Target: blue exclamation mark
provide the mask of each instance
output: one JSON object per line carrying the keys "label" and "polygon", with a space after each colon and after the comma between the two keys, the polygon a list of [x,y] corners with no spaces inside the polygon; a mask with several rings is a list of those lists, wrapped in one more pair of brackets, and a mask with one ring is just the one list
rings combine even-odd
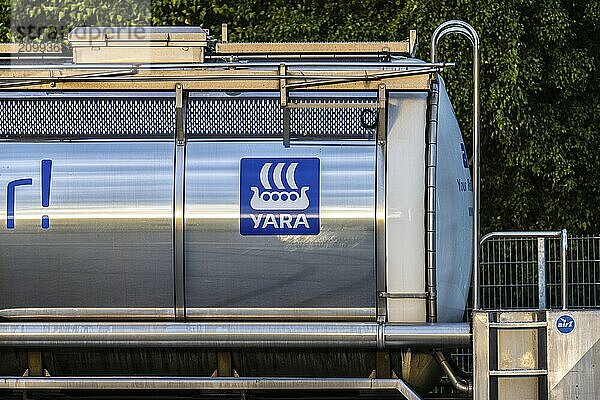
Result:
{"label": "blue exclamation mark", "polygon": [[[41,184],[42,196],[42,207],[49,207],[50,199],[51,175],[52,164],[52,160],[41,160],[41,175],[42,180]],[[49,229],[49,219],[48,215],[42,215],[41,224],[43,229]]]}

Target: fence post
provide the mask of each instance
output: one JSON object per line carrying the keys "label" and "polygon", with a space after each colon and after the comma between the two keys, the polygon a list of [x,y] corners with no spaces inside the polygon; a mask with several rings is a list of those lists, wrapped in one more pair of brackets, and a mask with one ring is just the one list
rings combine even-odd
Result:
{"label": "fence post", "polygon": [[540,236],[537,240],[538,281],[538,289],[539,309],[546,310],[546,256],[545,245],[546,239],[541,237]]}
{"label": "fence post", "polygon": [[568,287],[567,282],[568,282],[567,259],[567,251],[568,247],[567,236],[567,230],[563,229],[561,232],[561,256],[562,286],[562,309],[565,310],[568,308],[567,295]]}

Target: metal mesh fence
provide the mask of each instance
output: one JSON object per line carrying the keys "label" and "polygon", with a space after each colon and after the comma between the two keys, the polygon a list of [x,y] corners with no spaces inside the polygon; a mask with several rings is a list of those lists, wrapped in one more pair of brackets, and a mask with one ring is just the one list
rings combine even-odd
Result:
{"label": "metal mesh fence", "polygon": [[[481,308],[486,309],[515,309],[560,308],[562,295],[561,280],[561,243],[559,238],[540,238],[536,237],[508,238],[499,237],[484,242],[481,247],[480,278],[480,290]],[[567,260],[567,303],[569,308],[592,308],[600,306],[600,237],[570,237],[568,241]],[[540,276],[545,277],[545,281],[540,282]]]}
{"label": "metal mesh fence", "polygon": [[[480,260],[480,293],[481,309],[537,309],[540,304],[540,290],[539,273],[541,267],[545,276],[545,285],[540,285],[546,296],[546,308],[560,308],[562,295],[561,290],[561,238],[540,238],[534,236],[515,238],[498,237],[484,242],[481,247]],[[575,309],[600,307],[600,236],[575,236],[568,238],[567,263],[567,303],[569,308]],[[473,368],[471,348],[451,349],[452,360],[465,372],[471,373]],[[467,309],[464,319],[469,320],[471,310]],[[438,389],[439,393],[449,392],[448,388]]]}
{"label": "metal mesh fence", "polygon": [[[567,279],[568,283],[568,304],[570,308],[596,308],[600,307],[600,237],[569,237],[569,248],[567,254],[568,264],[568,275]],[[555,278],[559,275],[560,263],[552,260],[549,266],[550,271],[549,276],[554,279],[550,282],[550,298],[555,299],[556,295],[560,289],[557,289],[558,283]],[[555,300],[554,299],[552,305],[559,303]]]}

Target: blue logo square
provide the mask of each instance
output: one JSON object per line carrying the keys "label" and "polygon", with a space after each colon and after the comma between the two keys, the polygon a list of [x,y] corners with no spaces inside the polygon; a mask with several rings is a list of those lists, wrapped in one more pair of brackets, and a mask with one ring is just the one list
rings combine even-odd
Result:
{"label": "blue logo square", "polygon": [[245,235],[317,235],[320,231],[320,160],[316,158],[243,158],[240,162],[240,234]]}

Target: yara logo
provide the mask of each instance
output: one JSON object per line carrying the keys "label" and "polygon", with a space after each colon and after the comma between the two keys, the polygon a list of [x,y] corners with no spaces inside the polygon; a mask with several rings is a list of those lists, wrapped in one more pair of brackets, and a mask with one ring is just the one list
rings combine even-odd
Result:
{"label": "yara logo", "polygon": [[265,191],[260,192],[258,187],[254,186],[250,188],[253,193],[250,203],[251,207],[256,210],[304,210],[308,208],[310,204],[307,194],[309,190],[309,186],[303,186],[298,193],[298,186],[295,180],[295,172],[299,162],[294,162],[290,163],[287,169],[285,177],[287,184],[291,191],[286,191],[282,178],[285,163],[277,163],[273,170],[272,176],[275,186],[279,191],[275,190],[271,191],[272,187],[269,178],[269,173],[273,164],[272,162],[265,162],[260,171],[260,181]]}
{"label": "yara logo", "polygon": [[316,158],[283,158],[277,159],[245,158],[240,161],[240,234],[245,235],[314,235],[319,233],[320,227],[319,211],[320,203],[319,195],[320,189],[320,160]]}

